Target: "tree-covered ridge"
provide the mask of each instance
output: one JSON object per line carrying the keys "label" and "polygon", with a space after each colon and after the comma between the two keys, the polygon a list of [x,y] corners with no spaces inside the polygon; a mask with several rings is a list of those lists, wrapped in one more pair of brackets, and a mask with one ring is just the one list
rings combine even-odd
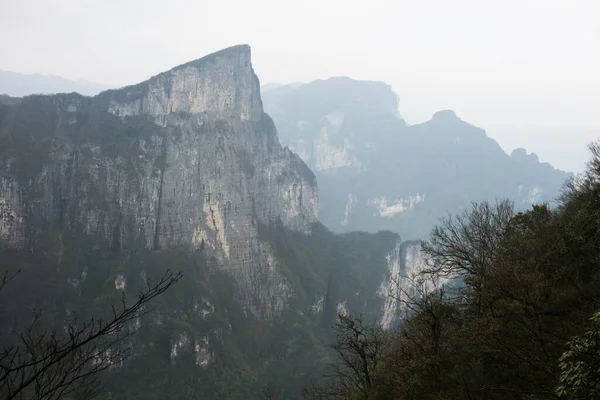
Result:
{"label": "tree-covered ridge", "polygon": [[[457,278],[459,285],[439,285],[435,291],[430,284],[417,286],[418,295],[406,300],[406,305],[413,311],[398,330],[390,333],[378,344],[376,355],[364,362],[365,349],[372,349],[376,327],[367,327],[353,337],[344,336],[336,341],[340,361],[331,380],[320,390],[313,391],[315,398],[360,399],[597,399],[600,394],[600,356],[598,314],[600,307],[600,144],[590,145],[592,157],[586,172],[568,183],[558,208],[552,210],[546,205],[537,205],[527,211],[515,213],[509,201],[474,204],[471,210],[444,220],[433,231],[429,240],[423,243],[423,251],[429,256],[429,268],[421,274],[424,279]],[[346,321],[346,334],[362,321],[358,318],[351,327]],[[370,379],[364,380],[366,370]]]}

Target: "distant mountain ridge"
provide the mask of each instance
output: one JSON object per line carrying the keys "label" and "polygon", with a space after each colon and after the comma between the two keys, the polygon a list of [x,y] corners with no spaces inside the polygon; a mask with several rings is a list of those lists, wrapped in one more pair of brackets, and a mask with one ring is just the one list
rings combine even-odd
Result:
{"label": "distant mountain ridge", "polygon": [[274,120],[279,132],[281,142],[298,154],[316,172],[320,193],[319,219],[333,231],[363,230],[373,232],[384,228],[400,233],[403,239],[424,239],[440,217],[457,212],[468,206],[470,202],[508,197],[515,201],[517,207],[525,208],[536,202],[551,202],[557,197],[564,182],[570,175],[538,160],[537,156],[520,149],[509,155],[482,129],[461,120],[453,110],[438,111],[428,122],[408,126],[398,110],[398,97],[389,85],[382,82],[357,81],[346,77],[336,77],[325,80],[317,80],[298,87],[280,86],[263,94],[264,108]]}
{"label": "distant mountain ridge", "polygon": [[270,82],[262,84],[261,83],[260,91],[261,89],[261,93],[265,93],[268,91],[279,88],[280,87],[286,86],[289,88],[293,88],[299,86],[300,86],[304,83],[300,82],[293,82],[288,84],[284,84],[275,82]]}
{"label": "distant mountain ridge", "polygon": [[85,95],[91,96],[112,88],[113,86],[81,80],[72,80],[54,75],[30,74],[23,74],[15,72],[0,70],[0,94],[3,94],[16,97],[20,97],[33,94],[46,94],[67,93],[76,92]]}

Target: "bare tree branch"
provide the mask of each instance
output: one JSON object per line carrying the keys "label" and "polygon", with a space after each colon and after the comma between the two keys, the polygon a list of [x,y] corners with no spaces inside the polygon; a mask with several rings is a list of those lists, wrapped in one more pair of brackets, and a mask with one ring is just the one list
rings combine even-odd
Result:
{"label": "bare tree branch", "polygon": [[329,398],[351,398],[359,392],[364,398],[374,389],[375,372],[383,358],[386,333],[380,325],[365,326],[361,316],[351,316],[341,313],[334,328],[336,333],[336,341],[331,347],[336,353],[342,363],[330,365],[329,372],[324,375],[331,381],[326,391]]}
{"label": "bare tree branch", "polygon": [[22,270],[19,270],[13,273],[9,273],[9,271],[5,271],[1,281],[0,284],[0,291],[2,291],[2,290],[5,286],[7,284],[15,278],[21,271]]}
{"label": "bare tree branch", "polygon": [[[32,322],[22,331],[14,333],[16,343],[3,349],[0,355],[0,395],[6,399],[56,400],[66,398],[91,399],[99,393],[100,385],[98,378],[99,373],[123,362],[130,352],[131,344],[123,343],[138,332],[140,325],[130,323],[155,310],[147,304],[181,279],[182,273],[174,274],[168,269],[155,286],[148,284],[146,290],[140,291],[135,302],[128,306],[124,294],[118,308],[112,305],[112,318],[108,320],[92,318],[80,324],[76,316],[65,326],[64,333],[55,330],[49,331],[40,326],[40,312],[35,312]],[[3,285],[16,276],[4,274]]]}

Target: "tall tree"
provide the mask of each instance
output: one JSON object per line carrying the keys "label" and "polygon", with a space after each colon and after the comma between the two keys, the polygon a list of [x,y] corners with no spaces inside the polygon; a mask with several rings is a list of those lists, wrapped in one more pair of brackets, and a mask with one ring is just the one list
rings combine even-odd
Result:
{"label": "tall tree", "polygon": [[379,324],[365,325],[362,316],[352,316],[340,312],[334,329],[336,334],[336,341],[331,347],[335,352],[339,362],[331,365],[328,375],[329,384],[326,390],[330,399],[374,399],[376,395],[376,372],[383,358],[385,341],[385,332]]}

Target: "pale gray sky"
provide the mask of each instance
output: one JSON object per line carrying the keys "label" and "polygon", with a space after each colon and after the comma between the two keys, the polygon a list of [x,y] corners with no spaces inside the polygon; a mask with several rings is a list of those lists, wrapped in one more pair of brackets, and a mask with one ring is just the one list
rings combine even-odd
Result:
{"label": "pale gray sky", "polygon": [[507,149],[523,146],[538,153],[542,159],[566,169],[582,169],[585,144],[600,134],[600,123],[597,118],[600,99],[600,0],[294,0],[0,0],[0,68],[25,73],[40,72],[116,85],[132,84],[177,65],[230,45],[245,43],[252,45],[254,67],[262,82],[307,81],[341,75],[390,83],[401,98],[400,111],[409,123],[424,121],[439,109],[454,109],[461,118],[484,128]]}

